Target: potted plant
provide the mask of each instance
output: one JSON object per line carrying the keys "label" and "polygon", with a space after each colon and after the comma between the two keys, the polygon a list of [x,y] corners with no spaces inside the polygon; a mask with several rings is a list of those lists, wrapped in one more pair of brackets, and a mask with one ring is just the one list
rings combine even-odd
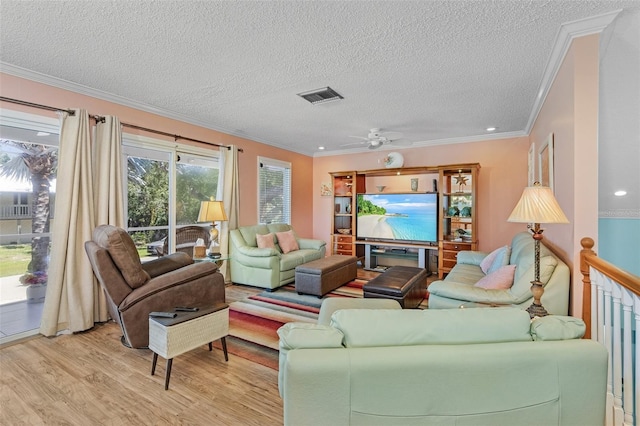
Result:
{"label": "potted plant", "polygon": [[47,273],[42,271],[38,271],[33,273],[28,272],[20,277],[19,280],[22,284],[28,286],[26,290],[27,299],[27,303],[40,303],[44,302],[46,291],[47,278]]}

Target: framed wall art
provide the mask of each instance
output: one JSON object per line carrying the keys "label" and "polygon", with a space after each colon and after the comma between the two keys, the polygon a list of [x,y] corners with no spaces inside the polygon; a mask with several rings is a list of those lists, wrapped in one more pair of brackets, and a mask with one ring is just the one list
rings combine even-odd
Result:
{"label": "framed wall art", "polygon": [[551,133],[541,145],[538,152],[538,180],[542,186],[549,186],[553,192],[554,190],[554,178],[553,174],[554,166],[554,148],[553,133]]}
{"label": "framed wall art", "polygon": [[535,181],[535,143],[531,143],[528,153],[528,186],[533,186],[533,185]]}
{"label": "framed wall art", "polygon": [[322,196],[331,196],[333,193],[330,183],[321,183],[320,194]]}

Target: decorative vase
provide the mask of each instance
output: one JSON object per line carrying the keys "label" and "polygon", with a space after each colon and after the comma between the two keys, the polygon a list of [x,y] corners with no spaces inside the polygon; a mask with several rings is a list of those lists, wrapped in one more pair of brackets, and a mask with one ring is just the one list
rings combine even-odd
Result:
{"label": "decorative vase", "polygon": [[352,207],[351,204],[348,204],[346,208],[346,211],[349,215],[352,211]]}
{"label": "decorative vase", "polygon": [[27,287],[26,291],[27,303],[29,304],[40,303],[44,302],[45,297],[46,293],[46,285],[42,284],[32,284]]}
{"label": "decorative vase", "polygon": [[336,203],[335,206],[335,213],[340,213],[341,208],[339,203]]}
{"label": "decorative vase", "polygon": [[415,192],[418,191],[418,178],[412,178],[411,181],[411,191]]}

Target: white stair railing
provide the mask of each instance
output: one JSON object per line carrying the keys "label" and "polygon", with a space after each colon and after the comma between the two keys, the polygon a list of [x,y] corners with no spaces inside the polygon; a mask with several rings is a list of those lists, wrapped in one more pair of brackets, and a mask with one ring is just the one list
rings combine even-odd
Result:
{"label": "white stair railing", "polygon": [[597,340],[609,351],[606,405],[606,425],[635,425],[637,420],[637,412],[640,405],[640,392],[637,392],[637,383],[640,383],[640,350],[637,350],[635,342],[640,342],[640,278],[621,269],[612,264],[597,257],[593,251],[594,241],[590,238],[582,238],[581,265],[583,277],[583,318],[587,326],[586,338]]}

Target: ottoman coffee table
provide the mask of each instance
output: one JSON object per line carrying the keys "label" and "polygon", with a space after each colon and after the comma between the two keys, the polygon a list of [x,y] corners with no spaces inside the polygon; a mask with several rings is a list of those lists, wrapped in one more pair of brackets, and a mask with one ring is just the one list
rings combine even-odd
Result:
{"label": "ottoman coffee table", "polygon": [[364,298],[383,298],[392,299],[398,301],[403,308],[417,308],[423,300],[426,293],[428,273],[426,269],[416,267],[398,266],[393,266],[375,278],[371,280],[363,286]]}
{"label": "ottoman coffee table", "polygon": [[173,358],[207,343],[211,352],[212,342],[218,339],[221,340],[225,361],[228,361],[228,355],[226,341],[229,329],[229,309],[227,304],[221,303],[214,306],[200,308],[194,312],[175,312],[176,316],[172,318],[149,316],[149,347],[153,352],[151,375],[154,375],[158,356],[159,355],[166,359],[165,384],[165,390],[168,390]]}
{"label": "ottoman coffee table", "polygon": [[322,297],[327,293],[349,282],[357,277],[357,257],[353,256],[339,255],[334,255],[316,260],[297,266],[295,270],[295,288],[298,294],[307,294]]}

